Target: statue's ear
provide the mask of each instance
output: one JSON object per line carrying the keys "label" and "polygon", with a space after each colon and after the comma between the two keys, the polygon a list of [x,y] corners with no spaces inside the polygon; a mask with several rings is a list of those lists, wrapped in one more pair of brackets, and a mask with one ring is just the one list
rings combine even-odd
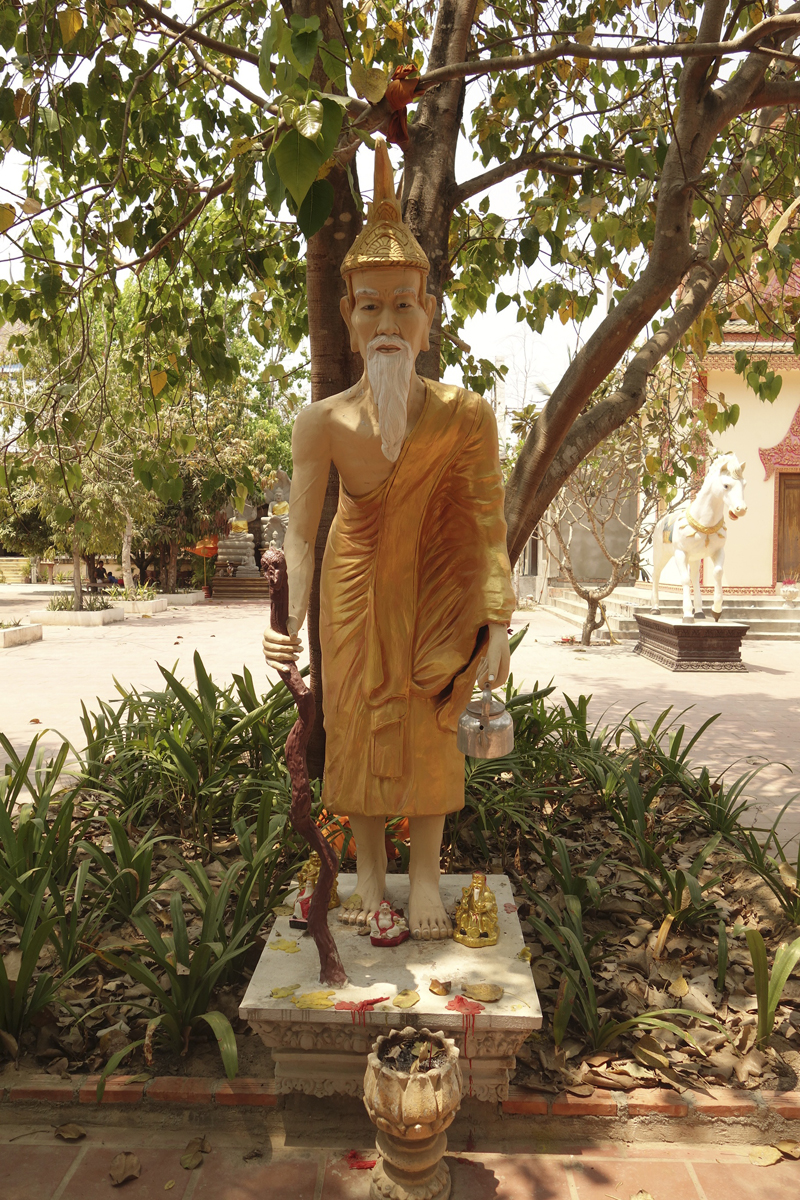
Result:
{"label": "statue's ear", "polygon": [[349,294],[345,294],[340,301],[340,313],[347,327],[350,337],[350,347],[352,352],[358,352],[359,349],[357,339],[354,332],[351,319],[352,313],[352,307]]}

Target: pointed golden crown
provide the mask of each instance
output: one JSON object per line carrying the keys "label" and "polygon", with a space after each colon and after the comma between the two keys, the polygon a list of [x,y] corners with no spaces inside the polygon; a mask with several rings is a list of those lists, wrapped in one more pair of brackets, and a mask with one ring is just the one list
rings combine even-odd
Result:
{"label": "pointed golden crown", "polygon": [[386,142],[380,139],[376,140],[373,202],[368,206],[367,221],[345,257],[340,271],[345,277],[353,271],[379,267],[404,267],[417,269],[427,275],[430,268],[429,260],[414,236],[403,220],[399,201],[394,190],[393,174]]}

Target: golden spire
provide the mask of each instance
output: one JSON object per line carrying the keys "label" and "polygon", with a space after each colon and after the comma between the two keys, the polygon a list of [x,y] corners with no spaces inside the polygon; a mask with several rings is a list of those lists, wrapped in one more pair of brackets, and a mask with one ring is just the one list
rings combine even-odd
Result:
{"label": "golden spire", "polygon": [[414,236],[403,221],[400,203],[395,193],[392,168],[386,142],[382,139],[376,139],[373,203],[369,204],[366,223],[342,262],[341,273],[345,277],[354,271],[381,267],[414,268],[426,275],[430,268],[429,260]]}

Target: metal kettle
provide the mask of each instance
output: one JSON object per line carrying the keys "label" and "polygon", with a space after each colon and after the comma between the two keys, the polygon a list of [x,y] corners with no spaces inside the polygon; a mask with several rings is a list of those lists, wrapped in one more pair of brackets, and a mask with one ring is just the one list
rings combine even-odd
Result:
{"label": "metal kettle", "polygon": [[459,719],[457,731],[457,749],[464,754],[475,758],[490,759],[502,757],[510,753],[514,747],[514,736],[513,721],[504,704],[493,696],[491,688],[489,684],[483,689],[480,699],[471,700]]}

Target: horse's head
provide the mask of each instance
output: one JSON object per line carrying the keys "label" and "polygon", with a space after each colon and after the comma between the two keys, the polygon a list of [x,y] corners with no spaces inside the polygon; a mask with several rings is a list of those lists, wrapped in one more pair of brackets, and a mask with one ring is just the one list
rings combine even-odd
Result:
{"label": "horse's head", "polygon": [[744,477],[745,463],[739,463],[737,456],[731,452],[718,457],[709,469],[709,476],[713,476],[713,488],[722,498],[726,511],[733,521],[747,513],[747,506],[744,499],[744,491],[746,484]]}

